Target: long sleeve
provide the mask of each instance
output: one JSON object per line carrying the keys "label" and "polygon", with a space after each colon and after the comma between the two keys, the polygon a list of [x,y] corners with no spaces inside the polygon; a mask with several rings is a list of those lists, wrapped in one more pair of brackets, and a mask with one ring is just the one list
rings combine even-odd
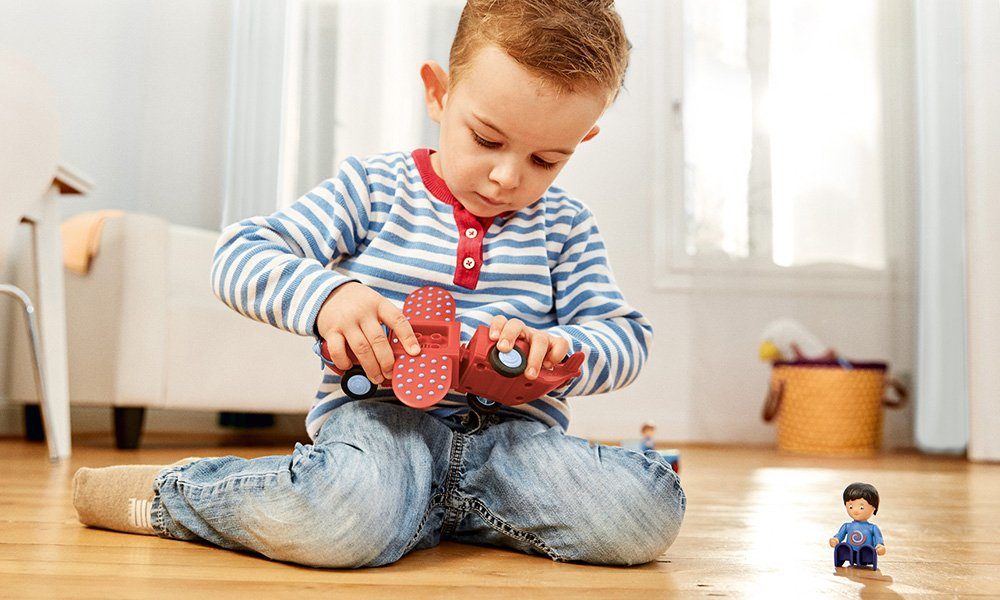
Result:
{"label": "long sleeve", "polygon": [[844,523],[833,537],[837,539],[839,543],[840,542],[844,542],[847,534],[850,523]]}
{"label": "long sleeve", "polygon": [[297,200],[294,204],[269,216],[249,218],[224,228],[216,248],[211,276],[214,293],[226,304],[243,315],[301,335],[314,335],[316,318],[321,305],[334,289],[352,279],[330,269],[343,257],[353,255],[366,237],[369,219],[370,203],[365,168],[357,159],[349,158],[341,164],[336,176],[324,182]]}
{"label": "long sleeve", "polygon": [[884,543],[883,537],[880,530],[877,525],[871,523],[872,529],[872,545],[877,546]]}
{"label": "long sleeve", "polygon": [[608,261],[604,242],[591,212],[584,208],[574,219],[552,275],[558,326],[548,329],[547,333],[565,338],[571,343],[570,352],[584,352],[586,356],[580,376],[549,394],[554,397],[596,394],[624,387],[636,378],[647,357],[653,329],[644,316],[627,304],[613,277]]}

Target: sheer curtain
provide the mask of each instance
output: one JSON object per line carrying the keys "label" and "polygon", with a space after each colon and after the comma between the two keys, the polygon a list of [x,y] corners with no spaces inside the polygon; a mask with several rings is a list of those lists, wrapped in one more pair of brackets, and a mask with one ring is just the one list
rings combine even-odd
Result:
{"label": "sheer curtain", "polygon": [[689,256],[751,258],[785,267],[840,263],[877,271],[886,267],[885,176],[891,165],[883,165],[883,60],[880,39],[885,18],[878,3],[836,3],[825,0],[686,0],[683,4],[684,35],[683,62],[686,252]]}
{"label": "sheer curtain", "polygon": [[288,204],[333,173],[343,157],[436,145],[437,127],[426,115],[418,66],[425,60],[434,59],[446,67],[449,48],[464,1],[460,0],[238,0],[234,3],[230,116],[228,131],[223,225],[252,215],[265,214]]}
{"label": "sheer curtain", "polygon": [[770,86],[766,110],[770,127],[774,263],[785,266],[825,263],[843,263],[880,271],[886,266],[882,148],[882,94],[879,69],[879,11],[877,2],[835,3],[824,0],[801,0],[794,2],[772,1],[770,9],[771,56],[769,72]]}

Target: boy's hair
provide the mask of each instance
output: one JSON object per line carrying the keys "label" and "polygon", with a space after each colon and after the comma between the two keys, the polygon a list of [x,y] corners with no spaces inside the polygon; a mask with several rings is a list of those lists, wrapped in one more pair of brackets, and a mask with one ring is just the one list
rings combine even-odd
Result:
{"label": "boy's hair", "polygon": [[606,92],[608,106],[613,102],[623,84],[631,46],[626,36],[621,19],[615,9],[613,0],[468,0],[460,18],[449,56],[450,87],[459,81],[475,53],[485,45],[495,45],[513,59],[561,93],[593,88]]}
{"label": "boy's hair", "polygon": [[845,504],[851,500],[863,499],[874,508],[873,514],[877,514],[879,503],[879,495],[875,487],[870,484],[857,482],[849,485],[843,492],[843,499]]}

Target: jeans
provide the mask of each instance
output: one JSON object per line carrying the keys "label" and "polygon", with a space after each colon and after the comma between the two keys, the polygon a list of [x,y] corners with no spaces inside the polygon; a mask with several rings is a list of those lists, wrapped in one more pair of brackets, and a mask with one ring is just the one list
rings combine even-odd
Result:
{"label": "jeans", "polygon": [[205,459],[164,469],[156,479],[151,521],[158,536],[183,540],[202,540],[226,549],[257,552],[272,559],[319,567],[367,567],[391,564],[412,550],[433,547],[443,539],[504,547],[547,556],[555,560],[614,565],[641,564],[655,559],[671,545],[682,523],[686,499],[677,476],[659,455],[594,444],[531,420],[506,420],[472,433],[457,420],[443,420],[400,404],[359,399],[334,410],[312,445],[296,444],[293,454],[246,459],[231,456]]}

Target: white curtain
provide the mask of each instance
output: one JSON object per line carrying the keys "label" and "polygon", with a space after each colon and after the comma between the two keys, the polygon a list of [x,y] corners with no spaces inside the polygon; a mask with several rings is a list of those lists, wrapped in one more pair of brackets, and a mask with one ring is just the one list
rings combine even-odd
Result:
{"label": "white curtain", "polygon": [[918,280],[918,357],[916,390],[915,433],[917,444],[923,450],[941,452],[962,452],[969,440],[969,407],[967,339],[965,230],[965,141],[963,137],[963,62],[962,1],[919,0],[915,5],[915,30],[917,82],[919,275]]}
{"label": "white curtain", "polygon": [[253,215],[270,213],[274,210],[279,193],[281,177],[282,123],[284,78],[286,71],[286,28],[291,4],[289,0],[236,0],[233,5],[231,41],[229,98],[222,220],[222,226]]}
{"label": "white curtain", "polygon": [[881,25],[878,2],[836,3],[825,0],[799,0],[792,2],[774,1],[770,2],[770,87],[766,109],[770,126],[774,263],[783,266],[836,263],[878,270],[886,267],[883,177],[882,83],[879,70]]}
{"label": "white curtain", "polygon": [[877,271],[886,268],[885,211],[886,193],[881,182],[893,165],[883,165],[883,94],[887,85],[879,69],[883,60],[880,36],[886,27],[878,3],[834,3],[827,0],[688,0],[683,3],[684,37],[683,58],[686,254],[764,260],[785,267],[840,263]]}
{"label": "white curtain", "polygon": [[426,115],[419,69],[422,62],[432,58],[447,68],[448,51],[464,1],[454,0],[236,0],[233,16],[233,51],[225,200],[223,224],[285,206],[334,172],[337,164],[346,156],[437,145],[437,127]]}

